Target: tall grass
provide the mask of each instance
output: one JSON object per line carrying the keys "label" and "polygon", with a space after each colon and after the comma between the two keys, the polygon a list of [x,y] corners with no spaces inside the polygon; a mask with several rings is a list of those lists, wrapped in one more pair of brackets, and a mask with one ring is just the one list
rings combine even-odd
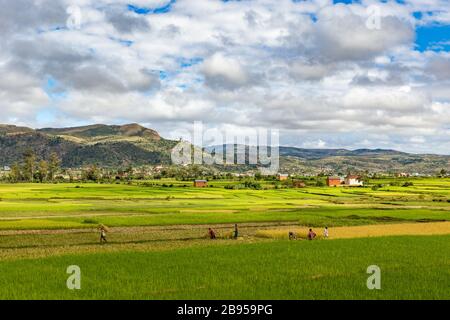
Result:
{"label": "tall grass", "polygon": [[[450,299],[450,249],[450,236],[415,237],[409,236],[365,239],[350,239],[330,241],[280,241],[238,245],[219,245],[152,252],[101,253],[86,255],[72,255],[41,259],[34,259],[0,262],[0,299],[245,299]],[[68,265],[79,265],[82,272],[82,288],[79,292],[66,289],[66,270]],[[367,275],[366,270],[369,265],[377,265],[381,268],[382,290],[368,290],[366,286]]]}

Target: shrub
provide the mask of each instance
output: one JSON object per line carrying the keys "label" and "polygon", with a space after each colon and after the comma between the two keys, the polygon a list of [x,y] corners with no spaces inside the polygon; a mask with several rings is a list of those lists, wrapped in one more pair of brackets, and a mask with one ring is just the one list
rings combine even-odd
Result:
{"label": "shrub", "polygon": [[81,222],[84,224],[98,224],[100,223],[96,220],[92,219],[86,219]]}
{"label": "shrub", "polygon": [[316,186],[318,187],[322,187],[326,185],[325,184],[323,181],[319,180],[316,182]]}
{"label": "shrub", "polygon": [[403,185],[403,187],[409,187],[415,185],[411,182],[405,182]]}
{"label": "shrub", "polygon": [[376,191],[384,186],[381,184],[377,184],[373,186],[372,185],[372,190]]}

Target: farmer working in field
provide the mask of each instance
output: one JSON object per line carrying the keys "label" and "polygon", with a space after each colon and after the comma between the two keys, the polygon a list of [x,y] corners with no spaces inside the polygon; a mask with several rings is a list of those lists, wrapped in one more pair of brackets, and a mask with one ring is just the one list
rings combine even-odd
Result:
{"label": "farmer working in field", "polygon": [[103,244],[103,243],[107,243],[106,234],[107,234],[107,230],[106,226],[102,225],[99,226],[100,236],[100,243]]}
{"label": "farmer working in field", "polygon": [[216,234],[212,228],[209,228],[208,233],[208,234],[210,238],[210,239],[214,240],[212,239],[216,239]]}
{"label": "farmer working in field", "polygon": [[239,235],[238,226],[239,225],[235,224],[235,228],[234,233],[233,235],[234,239],[238,239]]}
{"label": "farmer working in field", "polygon": [[296,240],[297,238],[297,234],[296,236],[295,232],[291,232],[293,231],[289,232],[289,240]]}
{"label": "farmer working in field", "polygon": [[325,227],[324,232],[324,238],[328,238],[329,236],[328,227]]}
{"label": "farmer working in field", "polygon": [[312,229],[309,229],[308,238],[308,240],[312,240],[316,237],[316,233],[314,233]]}

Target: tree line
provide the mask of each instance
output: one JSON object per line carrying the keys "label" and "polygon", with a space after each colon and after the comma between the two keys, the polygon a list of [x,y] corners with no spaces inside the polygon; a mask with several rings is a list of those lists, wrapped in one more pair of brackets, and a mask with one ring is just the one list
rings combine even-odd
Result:
{"label": "tree line", "polygon": [[21,162],[17,162],[12,165],[9,177],[10,182],[51,182],[55,181],[56,174],[59,172],[60,168],[61,161],[56,153],[51,153],[48,160],[39,160],[35,153],[32,149],[27,149],[24,153]]}

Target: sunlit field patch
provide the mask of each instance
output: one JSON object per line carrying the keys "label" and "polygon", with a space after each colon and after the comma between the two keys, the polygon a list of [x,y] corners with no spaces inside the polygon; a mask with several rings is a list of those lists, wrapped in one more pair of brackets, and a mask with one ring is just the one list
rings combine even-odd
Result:
{"label": "sunlit field patch", "polygon": [[[409,223],[395,224],[375,225],[344,227],[338,227],[329,229],[329,239],[346,239],[353,238],[376,237],[389,236],[412,235],[441,235],[450,234],[450,222],[438,222],[434,223]],[[308,227],[298,228],[290,228],[284,227],[273,230],[261,230],[256,233],[256,237],[279,239],[287,239],[289,232],[295,232],[299,238],[307,239]],[[323,239],[323,229],[318,229],[314,231],[318,234],[318,239]]]}

